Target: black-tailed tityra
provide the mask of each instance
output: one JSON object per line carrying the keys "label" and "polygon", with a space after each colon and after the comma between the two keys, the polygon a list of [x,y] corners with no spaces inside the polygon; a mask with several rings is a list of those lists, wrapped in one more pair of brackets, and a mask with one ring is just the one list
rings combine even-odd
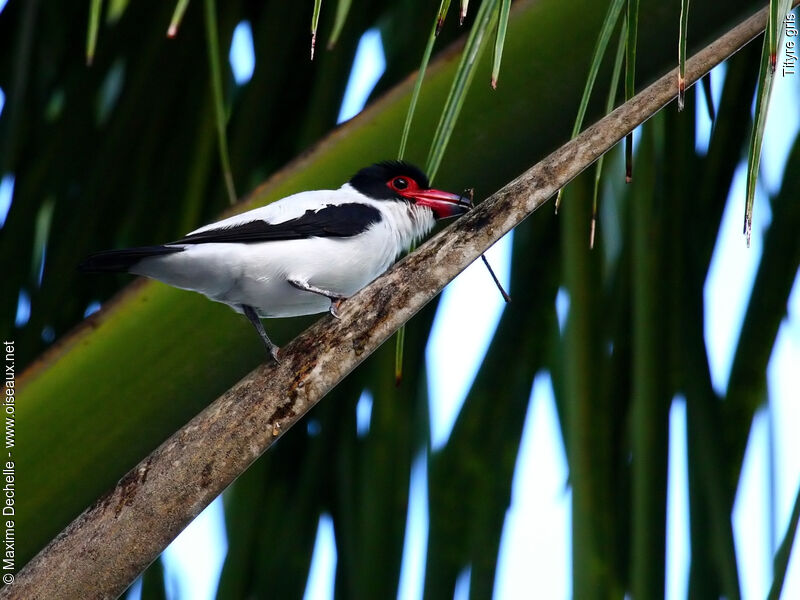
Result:
{"label": "black-tailed tityra", "polygon": [[427,234],[437,219],[464,214],[470,205],[458,195],[430,188],[426,175],[419,168],[404,162],[383,162],[362,169],[339,189],[301,192],[256,209],[202,227],[173,242],[162,245],[105,251],[90,256],[80,266],[81,270],[93,272],[128,272],[153,278],[179,288],[200,292],[212,300],[226,304],[246,316],[257,330],[269,353],[277,360],[278,348],[267,335],[259,318],[296,316],[329,311],[335,316],[340,302],[353,294],[384,272],[411,243]]}

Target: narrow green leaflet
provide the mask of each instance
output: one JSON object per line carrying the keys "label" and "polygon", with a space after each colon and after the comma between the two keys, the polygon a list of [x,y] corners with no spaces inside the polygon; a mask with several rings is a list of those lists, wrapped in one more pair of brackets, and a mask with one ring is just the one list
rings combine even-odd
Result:
{"label": "narrow green leaflet", "polygon": [[[628,32],[626,47],[626,66],[625,89],[625,101],[631,100],[635,93],[635,70],[636,50],[638,27],[638,18],[639,0],[628,0],[627,15]],[[626,136],[626,146],[625,150],[626,166],[626,183],[630,183],[632,179],[632,163],[633,141],[633,134],[632,132]]]}
{"label": "narrow green leaflet", "polygon": [[[761,154],[764,132],[767,119],[767,114],[774,77],[773,57],[771,49],[771,40],[774,34],[776,41],[776,47],[781,43],[785,30],[785,24],[781,19],[773,24],[772,13],[774,5],[778,5],[777,9],[781,15],[787,14],[792,0],[772,0],[771,5],[771,12],[767,27],[768,31],[764,38],[755,110],[754,123],[748,153],[748,164],[746,190],[746,201],[743,230],[748,248],[751,239],[753,207]],[[770,32],[774,27],[775,33]]]}
{"label": "narrow green leaflet", "polygon": [[607,12],[596,43],[589,72],[576,119],[572,132],[572,138],[576,137],[581,129],[592,90],[609,41],[618,21],[621,10],[625,0],[613,0],[610,4]]}
{"label": "narrow green leaflet", "polygon": [[353,0],[339,0],[337,4],[333,27],[327,47],[329,50],[333,48],[338,40],[347,18]]}
{"label": "narrow green leaflet", "polygon": [[170,37],[175,37],[189,3],[189,0],[178,0],[168,29],[167,36]]}
{"label": "narrow green leaflet", "polygon": [[511,0],[501,0],[499,11],[497,33],[494,52],[493,66],[491,78],[491,87],[496,90],[506,33],[510,8]]}
{"label": "narrow green leaflet", "polygon": [[214,102],[220,160],[230,204],[234,204],[237,198],[234,186],[230,164],[226,133],[226,114],[223,101],[221,66],[219,59],[219,46],[215,4],[215,0],[205,0],[205,15],[207,42],[212,90]]}
{"label": "narrow green leaflet", "polygon": [[434,179],[439,167],[465,98],[472,81],[477,63],[485,48],[489,39],[489,33],[493,27],[497,18],[497,7],[499,0],[485,0],[481,4],[464,49],[462,56],[431,146],[425,169],[431,181]]}
{"label": "narrow green leaflet", "polygon": [[[608,9],[595,46],[589,72],[572,132],[571,138],[576,137],[581,129],[592,90],[611,35],[618,21],[623,4],[626,0],[612,0]],[[558,212],[564,190],[559,190],[555,203],[555,211]]]}
{"label": "narrow green leaflet", "polygon": [[31,265],[31,278],[32,282],[39,286],[41,285],[41,278],[43,271],[46,247],[50,234],[55,206],[55,202],[54,198],[50,197],[40,207],[36,217],[34,234],[33,259]]}
{"label": "narrow green leaflet", "polygon": [[[498,16],[499,0],[487,0],[481,4],[463,51],[460,62],[436,131],[426,163],[425,170],[432,183],[437,172],[474,74],[477,63],[485,48],[489,38],[489,32],[494,25]],[[437,15],[437,19],[426,49],[412,96],[411,104],[407,115],[400,146],[399,157],[403,156],[419,91],[440,20],[446,12],[447,4],[443,0]],[[398,331],[396,342],[395,377],[398,383],[402,380],[403,348],[405,330],[402,326]],[[462,11],[467,7],[462,2]]]}
{"label": "narrow green leaflet", "polygon": [[102,8],[102,0],[91,0],[87,38],[86,57],[87,65],[91,65],[93,62],[98,34],[100,15]]}
{"label": "narrow green leaflet", "polygon": [[[401,140],[398,155],[398,160],[402,160],[404,156],[409,134],[422,84],[432,51],[435,40],[441,30],[451,0],[441,0],[440,6],[425,49],[412,93],[401,136]],[[404,325],[398,329],[396,338],[395,359],[395,382],[398,386],[402,380],[403,368],[404,343],[406,330]],[[409,251],[413,252],[415,248],[413,243]]]}
{"label": "narrow green leaflet", "polygon": [[[606,114],[610,113],[613,109],[615,104],[616,94],[622,70],[622,66],[625,53],[627,30],[627,23],[623,20],[614,64],[612,73],[612,77],[607,99],[605,110]],[[597,210],[600,183],[604,159],[605,155],[601,155],[596,163],[595,170],[592,210],[589,245],[593,250],[596,230]]]}
{"label": "narrow green leaflet", "polygon": [[681,7],[678,50],[679,60],[678,89],[678,110],[682,112],[685,102],[685,69],[688,23],[689,0],[681,0]]}
{"label": "narrow green leaflet", "polygon": [[797,529],[800,518],[800,487],[798,490],[786,534],[778,549],[775,554],[773,567],[774,577],[772,585],[768,595],[768,600],[778,600],[780,599],[794,540],[796,536]]}
{"label": "narrow green leaflet", "polygon": [[322,0],[315,0],[314,5],[312,17],[311,30],[311,42],[310,59],[313,60],[315,51],[316,35],[318,24],[321,5]]}
{"label": "narrow green leaflet", "polygon": [[121,18],[128,6],[130,0],[109,0],[106,13],[106,24],[109,25],[116,23]]}
{"label": "narrow green leaflet", "polygon": [[401,137],[398,159],[402,160],[404,156],[411,125],[419,96],[422,84],[432,51],[436,37],[441,29],[446,13],[451,0],[441,0],[440,6],[425,49],[415,82]]}

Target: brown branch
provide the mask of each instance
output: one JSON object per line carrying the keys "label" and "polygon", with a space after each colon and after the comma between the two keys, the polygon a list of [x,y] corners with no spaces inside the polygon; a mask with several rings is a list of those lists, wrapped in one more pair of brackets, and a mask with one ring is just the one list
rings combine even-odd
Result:
{"label": "brown branch", "polygon": [[[341,306],[341,320],[324,317],[286,347],[280,364],[258,367],[171,437],[118,483],[116,488],[79,516],[19,573],[15,583],[2,589],[0,598],[110,598],[120,595],[143,569],[154,560],[169,542],[282,434],[471,262],[641,123],[674,99],[675,69],[487,199],[484,203],[439,234]],[[686,62],[686,81],[689,86],[765,29],[767,9],[748,19]]]}

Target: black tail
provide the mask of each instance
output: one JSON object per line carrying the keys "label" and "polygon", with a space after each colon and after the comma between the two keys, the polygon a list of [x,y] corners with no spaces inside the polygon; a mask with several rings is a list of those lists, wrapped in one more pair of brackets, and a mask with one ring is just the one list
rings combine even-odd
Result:
{"label": "black tail", "polygon": [[183,247],[167,246],[149,246],[134,248],[111,250],[96,253],[89,256],[78,266],[79,270],[86,272],[127,272],[140,261],[145,258],[169,254],[182,251]]}

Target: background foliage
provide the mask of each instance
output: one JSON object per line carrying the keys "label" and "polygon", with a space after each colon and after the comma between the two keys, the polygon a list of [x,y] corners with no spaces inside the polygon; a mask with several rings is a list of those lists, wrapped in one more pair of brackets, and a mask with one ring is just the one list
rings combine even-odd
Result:
{"label": "background foliage", "polygon": [[[752,44],[731,60],[707,155],[694,150],[694,90],[682,115],[670,107],[643,127],[631,186],[622,186],[620,161],[610,161],[595,250],[587,248],[593,181],[589,172],[567,189],[558,217],[543,210],[515,231],[509,304],[444,449],[427,453],[430,512],[425,594],[450,598],[458,573],[471,564],[470,596],[489,597],[493,587],[499,544],[533,377],[544,370],[552,376],[573,491],[573,595],[658,597],[664,590],[668,416],[673,397],[686,397],[691,511],[691,593],[700,596],[740,596],[730,517],[753,413],[767,400],[765,369],[799,264],[800,148],[795,144],[780,192],[771,200],[772,221],[724,398],[711,385],[703,332],[703,286],[734,171],[747,146],[760,49]],[[2,334],[17,342],[18,369],[31,364],[19,392],[19,522],[22,563],[151,449],[263,358],[250,326],[223,307],[155,283],[136,283],[57,348],[35,358],[79,323],[90,301],[106,301],[129,280],[80,276],[73,267],[93,249],[160,243],[213,218],[228,206],[219,164],[202,3],[191,3],[175,40],[164,37],[174,7],[168,3],[111,1],[104,7],[93,66],[84,65],[88,3],[11,2],[0,15],[0,86],[7,94],[0,120],[0,174],[15,174],[14,199],[0,235],[4,269],[0,306]],[[309,415],[321,425],[318,436],[296,427],[234,484],[224,498],[229,547],[217,597],[297,597],[303,593],[320,512],[332,514],[337,543],[336,593],[341,597],[390,597],[397,594],[412,459],[430,444],[424,352],[436,306],[431,304],[407,328],[405,379],[395,388],[393,344],[382,348]],[[317,59],[308,62],[312,2],[222,2],[216,8],[233,180],[250,207],[302,189],[337,186],[361,165],[396,154],[410,91],[437,7],[420,0],[376,3],[354,0],[336,48],[323,50],[335,16],[333,2],[321,10]],[[498,91],[490,91],[491,53],[484,54],[436,181],[445,190],[474,186],[483,198],[568,138],[606,5],[589,1],[516,2],[509,21]],[[381,100],[354,122],[334,128],[358,39],[372,25],[381,29],[388,66],[373,94]],[[677,4],[642,0],[638,20],[637,88],[674,66],[679,18]],[[458,62],[455,49],[433,57],[405,156],[422,164]],[[724,7],[693,5],[689,23],[690,53],[760,6],[758,2],[731,0]],[[253,77],[244,87],[235,85],[226,62],[233,29],[243,19],[253,26],[256,60]],[[364,389],[375,398],[369,434],[357,436],[354,405]],[[554,297],[560,288],[571,298],[564,330],[557,325]],[[435,47],[444,48],[461,33],[451,13]],[[308,320],[272,324],[278,340],[286,340]],[[601,65],[597,88],[606,96],[613,56]],[[20,292],[30,298],[30,319],[16,320]],[[162,578],[157,570],[147,576],[146,589],[158,593]],[[603,110],[602,98],[589,103],[589,122]]]}

